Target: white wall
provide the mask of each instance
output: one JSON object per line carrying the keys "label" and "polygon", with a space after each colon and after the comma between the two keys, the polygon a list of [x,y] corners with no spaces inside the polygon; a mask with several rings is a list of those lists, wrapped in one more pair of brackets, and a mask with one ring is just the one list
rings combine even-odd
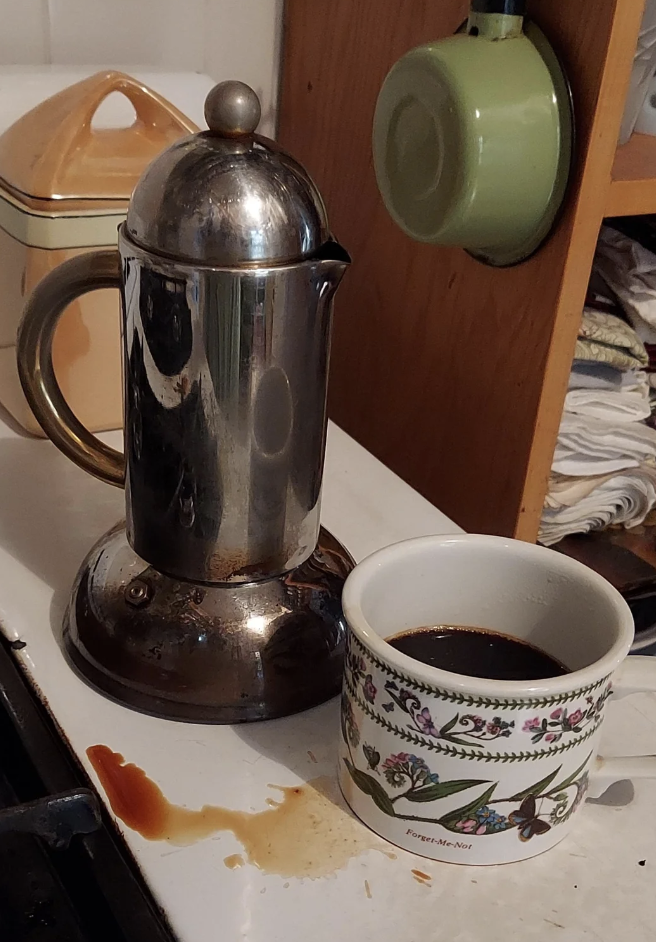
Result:
{"label": "white wall", "polygon": [[242,79],[256,89],[261,98],[264,118],[260,129],[265,133],[272,132],[277,89],[282,0],[0,0],[0,65],[29,64],[125,66],[140,65],[164,69],[205,72],[218,81],[230,78]]}

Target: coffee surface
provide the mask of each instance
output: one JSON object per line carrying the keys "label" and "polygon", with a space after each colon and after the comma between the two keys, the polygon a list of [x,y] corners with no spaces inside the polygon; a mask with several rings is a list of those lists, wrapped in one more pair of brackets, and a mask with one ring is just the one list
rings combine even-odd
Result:
{"label": "coffee surface", "polygon": [[564,665],[539,648],[525,641],[494,631],[466,626],[440,625],[419,628],[402,632],[386,640],[393,648],[422,663],[462,675],[499,680],[526,681],[550,678],[570,673]]}

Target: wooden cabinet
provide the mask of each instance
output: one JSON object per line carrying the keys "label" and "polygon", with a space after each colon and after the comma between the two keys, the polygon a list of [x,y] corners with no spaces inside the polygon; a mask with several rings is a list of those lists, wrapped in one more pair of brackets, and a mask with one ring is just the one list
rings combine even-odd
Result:
{"label": "wooden cabinet", "polygon": [[329,407],[335,421],[467,530],[536,539],[578,327],[599,228],[604,216],[656,212],[656,139],[637,136],[616,152],[616,143],[643,7],[643,0],[537,0],[529,8],[558,51],[572,82],[577,120],[577,162],[565,209],[551,239],[536,256],[515,268],[499,270],[481,265],[459,250],[415,244],[392,223],[377,192],[370,143],[374,106],[381,82],[393,62],[412,46],[452,33],[466,16],[467,2],[456,0],[286,0],[279,139],[310,171],[324,195],[335,235],[352,252],[354,263],[337,295]]}

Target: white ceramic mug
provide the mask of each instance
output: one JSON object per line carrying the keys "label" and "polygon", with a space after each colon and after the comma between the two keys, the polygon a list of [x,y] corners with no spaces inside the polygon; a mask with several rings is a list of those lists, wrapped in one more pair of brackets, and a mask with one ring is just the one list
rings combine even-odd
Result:
{"label": "white ceramic mug", "polygon": [[[442,861],[472,864],[497,864],[529,858],[551,848],[568,834],[587,794],[598,797],[614,780],[656,776],[656,756],[603,759],[596,754],[608,698],[656,688],[656,658],[627,656],[634,634],[632,614],[619,593],[604,578],[576,561],[551,550],[513,540],[489,536],[461,535],[417,538],[385,548],[361,562],[346,580],[343,599],[349,637],[341,722],[339,777],[343,794],[356,815],[374,831],[407,850]],[[563,676],[537,681],[503,681],[465,676],[428,666],[394,649],[384,640],[404,630],[440,624],[483,627],[530,641],[572,670]]]}

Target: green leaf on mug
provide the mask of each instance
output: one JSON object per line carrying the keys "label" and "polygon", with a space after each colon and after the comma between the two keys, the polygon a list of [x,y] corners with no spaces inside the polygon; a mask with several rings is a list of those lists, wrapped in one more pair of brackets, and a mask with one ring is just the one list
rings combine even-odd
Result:
{"label": "green leaf on mug", "polygon": [[481,742],[472,742],[456,736],[450,733],[440,736],[440,738],[451,744],[483,749],[485,745]]}
{"label": "green leaf on mug", "polygon": [[548,794],[562,791],[573,784],[588,762],[592,753],[589,753],[583,763],[569,776],[562,782],[555,786],[551,790]]}
{"label": "green leaf on mug", "polygon": [[458,821],[469,819],[478,811],[487,805],[497,787],[497,783],[493,783],[480,797],[469,803],[461,807],[450,812],[438,819],[438,823],[448,828],[453,826]]}
{"label": "green leaf on mug", "polygon": [[459,714],[457,714],[440,729],[440,735],[443,737],[455,726],[459,718]]}
{"label": "green leaf on mug", "polygon": [[520,801],[529,796],[530,795],[536,796],[541,795],[546,788],[551,784],[561,770],[562,764],[554,771],[535,784],[511,796],[508,800],[511,801]]}
{"label": "green leaf on mug", "polygon": [[406,794],[403,797],[412,802],[429,802],[440,799],[472,787],[485,784],[489,784],[489,780],[454,780],[426,786]]}
{"label": "green leaf on mug", "polygon": [[345,719],[345,711],[343,707],[340,711],[340,721],[341,731],[344,742],[348,745],[348,738]]}
{"label": "green leaf on mug", "polygon": [[396,816],[393,804],[391,800],[385,791],[381,783],[371,776],[355,767],[347,758],[343,760],[355,784],[361,791],[370,796],[379,809],[389,816]]}

